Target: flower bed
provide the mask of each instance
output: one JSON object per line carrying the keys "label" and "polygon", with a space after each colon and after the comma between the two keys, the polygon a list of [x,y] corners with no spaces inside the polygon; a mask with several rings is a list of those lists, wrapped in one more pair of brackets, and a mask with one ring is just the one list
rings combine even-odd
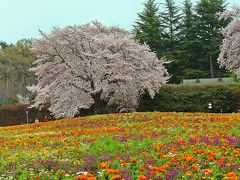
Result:
{"label": "flower bed", "polygon": [[50,122],[0,128],[0,179],[9,177],[32,179],[75,179],[143,179],[195,179],[211,178],[218,179],[240,179],[240,114],[215,114],[193,113],[163,113],[155,112],[153,113],[140,113],[116,114],[92,116],[54,121]]}

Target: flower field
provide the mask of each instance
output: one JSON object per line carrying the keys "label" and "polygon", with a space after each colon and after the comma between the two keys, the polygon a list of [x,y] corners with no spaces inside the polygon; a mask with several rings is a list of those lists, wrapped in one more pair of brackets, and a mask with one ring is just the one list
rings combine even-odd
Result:
{"label": "flower field", "polygon": [[138,180],[150,179],[227,179],[235,180],[240,179],[240,114],[215,114],[193,113],[165,113],[156,112],[152,113],[138,113],[120,114],[100,115],[60,120],[44,123],[6,127],[0,128],[0,179],[76,179],[91,180],[98,179],[102,180],[107,179],[140,179]]}

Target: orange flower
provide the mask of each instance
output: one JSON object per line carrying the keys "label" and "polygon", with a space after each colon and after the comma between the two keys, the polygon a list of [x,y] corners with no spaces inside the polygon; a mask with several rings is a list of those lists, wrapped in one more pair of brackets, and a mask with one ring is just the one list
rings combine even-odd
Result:
{"label": "orange flower", "polygon": [[148,163],[147,165],[146,163],[146,167],[150,167],[152,165]]}
{"label": "orange flower", "polygon": [[140,166],[139,171],[143,172],[144,170],[145,169],[141,167]]}
{"label": "orange flower", "polygon": [[73,177],[76,179],[81,180],[96,180],[96,178],[94,178],[92,174],[86,173],[88,174],[81,174],[77,176]]}
{"label": "orange flower", "polygon": [[217,161],[217,165],[220,166],[222,166],[224,163],[224,159],[218,159]]}
{"label": "orange flower", "polygon": [[163,167],[164,168],[168,168],[170,166],[168,164],[164,164]]}
{"label": "orange flower", "polygon": [[94,177],[90,177],[88,178],[86,179],[88,180],[98,180]]}
{"label": "orange flower", "polygon": [[154,171],[157,171],[158,167],[154,166],[153,165],[150,169]]}
{"label": "orange flower", "polygon": [[167,156],[162,153],[159,153],[159,157],[161,158],[165,158]]}
{"label": "orange flower", "polygon": [[72,133],[74,137],[78,137],[79,133],[77,132],[72,132]]}
{"label": "orange flower", "polygon": [[80,175],[76,176],[75,175],[75,179],[80,180],[87,180],[87,176],[83,174]]}
{"label": "orange flower", "polygon": [[198,171],[199,167],[197,165],[193,164],[191,167],[193,170]]}
{"label": "orange flower", "polygon": [[108,169],[105,170],[110,174],[118,174],[120,172],[118,170]]}
{"label": "orange flower", "polygon": [[210,169],[204,169],[204,173],[208,174],[212,174],[212,170]]}
{"label": "orange flower", "polygon": [[238,154],[238,150],[236,149],[234,150],[233,151],[234,154]]}
{"label": "orange flower", "polygon": [[147,178],[143,175],[139,175],[138,178],[138,180],[147,180]]}
{"label": "orange flower", "polygon": [[214,157],[211,156],[207,159],[210,161],[214,160]]}
{"label": "orange flower", "polygon": [[209,152],[209,156],[214,157],[216,157],[217,154],[213,152]]}
{"label": "orange flower", "polygon": [[229,163],[227,163],[226,166],[229,167],[232,165]]}
{"label": "orange flower", "polygon": [[112,177],[112,180],[120,180],[121,179],[121,175],[116,175]]}
{"label": "orange flower", "polygon": [[193,156],[186,156],[188,157],[183,157],[183,161],[184,160],[188,162],[192,160],[193,158]]}
{"label": "orange flower", "polygon": [[132,157],[130,161],[132,163],[136,162],[137,161],[136,157]]}
{"label": "orange flower", "polygon": [[146,156],[148,153],[149,152],[144,151],[139,154]]}
{"label": "orange flower", "polygon": [[173,163],[176,162],[178,161],[176,160],[173,158],[169,161]]}
{"label": "orange flower", "polygon": [[121,164],[119,165],[123,166],[126,166],[128,164],[124,161],[123,161],[119,163]]}
{"label": "orange flower", "polygon": [[158,150],[164,145],[162,144],[158,144],[152,149],[157,150]]}
{"label": "orange flower", "polygon": [[102,168],[107,168],[107,164],[103,162],[98,165]]}
{"label": "orange flower", "polygon": [[10,154],[6,154],[5,153],[4,158],[10,157]]}
{"label": "orange flower", "polygon": [[151,172],[151,176],[156,176],[157,172],[156,171],[152,171],[154,172]]}
{"label": "orange flower", "polygon": [[163,173],[167,171],[162,167],[158,167],[157,170],[159,172],[163,172]]}
{"label": "orange flower", "polygon": [[236,177],[231,177],[230,180],[240,180]]}
{"label": "orange flower", "polygon": [[238,175],[234,172],[228,172],[226,175],[226,177],[236,177]]}
{"label": "orange flower", "polygon": [[176,150],[177,149],[173,148],[169,151],[172,153],[176,152]]}
{"label": "orange flower", "polygon": [[187,171],[184,173],[188,176],[191,176],[192,174],[192,172],[191,171]]}
{"label": "orange flower", "polygon": [[118,174],[120,172],[117,170],[112,170],[111,173],[114,174]]}

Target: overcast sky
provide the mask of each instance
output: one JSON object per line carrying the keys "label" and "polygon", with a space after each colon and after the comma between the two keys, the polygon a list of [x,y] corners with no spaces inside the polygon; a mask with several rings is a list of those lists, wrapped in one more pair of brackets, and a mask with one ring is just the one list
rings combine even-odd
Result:
{"label": "overcast sky", "polygon": [[[92,20],[97,20],[106,25],[117,25],[128,30],[131,30],[134,23],[137,19],[137,13],[142,11],[145,0],[0,0],[0,40],[10,43],[14,43],[18,40],[25,38],[35,38],[39,37],[38,28],[45,32],[49,32],[53,26],[58,26],[63,27],[68,25],[83,24],[91,21]],[[226,0],[232,5],[239,0]],[[179,4],[184,1],[174,0]],[[164,0],[156,0],[156,2],[164,2]]]}

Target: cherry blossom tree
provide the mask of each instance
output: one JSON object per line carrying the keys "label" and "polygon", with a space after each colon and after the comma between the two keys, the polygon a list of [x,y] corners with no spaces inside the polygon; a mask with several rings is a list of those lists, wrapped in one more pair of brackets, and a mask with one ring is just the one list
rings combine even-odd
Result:
{"label": "cherry blossom tree", "polygon": [[40,108],[47,104],[50,110],[55,117],[73,117],[79,114],[81,110],[90,108],[94,106],[96,110],[98,107],[113,103],[117,104],[117,111],[133,111],[137,108],[140,97],[144,92],[148,92],[152,98],[159,90],[160,86],[168,80],[168,73],[164,66],[165,60],[163,59],[159,60],[154,52],[151,52],[147,45],[142,45],[132,38],[130,33],[117,27],[107,27],[97,22],[93,22],[88,24],[77,26],[70,26],[63,28],[54,28],[51,33],[47,34],[40,31],[42,37],[34,42],[31,50],[36,56],[35,66],[31,70],[37,75],[38,79],[37,84],[27,88],[37,94],[32,106]]}
{"label": "cherry blossom tree", "polygon": [[227,70],[232,71],[236,71],[237,74],[240,75],[240,7],[235,6],[231,11],[226,11],[219,15],[220,19],[225,19],[231,18],[231,22],[223,29],[222,28],[222,33],[224,37],[220,50],[221,50],[218,60],[218,64],[219,63],[221,67],[225,67]]}

